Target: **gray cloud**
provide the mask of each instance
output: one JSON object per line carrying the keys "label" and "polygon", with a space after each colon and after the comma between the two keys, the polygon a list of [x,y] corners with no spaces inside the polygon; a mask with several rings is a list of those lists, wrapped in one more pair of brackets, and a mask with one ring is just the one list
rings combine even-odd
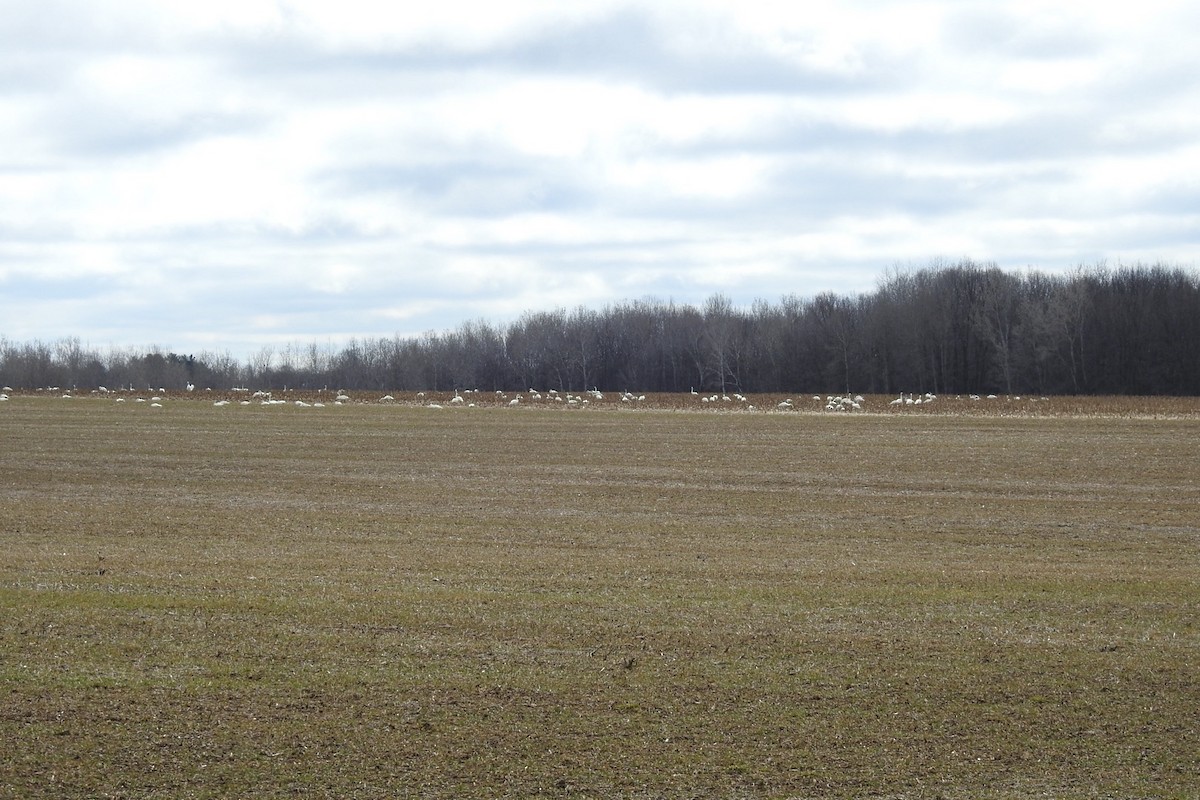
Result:
{"label": "gray cloud", "polygon": [[[752,44],[730,35],[716,20],[677,19],[669,20],[627,7],[603,17],[569,26],[541,29],[488,55],[488,66],[504,66],[537,73],[580,74],[630,82],[667,92],[782,94],[823,94],[882,87],[887,71],[884,66],[868,73],[871,79],[852,78],[800,66],[755,49]],[[696,37],[677,36],[673,46],[671,34],[694,26],[700,28]]]}
{"label": "gray cloud", "polygon": [[423,208],[461,216],[480,217],[548,210],[561,212],[584,210],[595,205],[596,198],[576,176],[554,169],[547,163],[523,159],[513,153],[503,158],[483,159],[464,154],[460,157],[450,154],[447,160],[372,164],[368,163],[324,173],[316,178],[325,190],[341,195],[386,195],[410,201]]}
{"label": "gray cloud", "polygon": [[948,13],[942,37],[947,45],[968,57],[974,57],[986,53],[1008,58],[1056,59],[1094,56],[1100,48],[1095,35],[1069,18],[1057,16],[1052,9],[1042,16],[1032,17],[1023,11],[994,4],[965,5]]}
{"label": "gray cloud", "polygon": [[899,64],[881,54],[870,55],[869,64],[853,75],[811,68],[762,51],[752,42],[731,32],[722,20],[679,12],[672,19],[640,7],[619,7],[601,15],[530,26],[500,40],[483,44],[438,39],[354,48],[322,47],[298,32],[264,39],[232,39],[219,48],[236,74],[300,81],[318,90],[354,93],[364,86],[396,85],[415,76],[424,76],[436,85],[446,76],[492,76],[507,73],[577,77],[632,84],[663,92],[782,94],[824,94],[883,89],[896,85]]}
{"label": "gray cloud", "polygon": [[[53,132],[56,148],[65,155],[104,158],[120,157],[129,155],[144,156],[159,150],[167,150],[216,137],[252,134],[262,129],[263,120],[252,115],[197,111],[162,119],[140,115],[135,111],[94,104],[86,101],[67,107],[57,108],[40,121],[40,125]],[[87,124],[77,124],[84,118]]]}

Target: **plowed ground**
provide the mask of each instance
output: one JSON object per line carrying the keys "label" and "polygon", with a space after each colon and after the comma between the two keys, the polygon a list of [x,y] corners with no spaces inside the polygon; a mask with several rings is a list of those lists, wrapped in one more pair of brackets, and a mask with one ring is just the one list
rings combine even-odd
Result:
{"label": "plowed ground", "polygon": [[1200,781],[1200,421],[1195,414],[1133,409],[1051,414],[712,414],[594,408],[582,413],[512,413],[505,407],[439,411],[367,400],[336,408],[225,406],[170,397],[159,410],[144,404],[18,396],[0,406],[0,797],[827,797],[958,798],[1191,797]]}

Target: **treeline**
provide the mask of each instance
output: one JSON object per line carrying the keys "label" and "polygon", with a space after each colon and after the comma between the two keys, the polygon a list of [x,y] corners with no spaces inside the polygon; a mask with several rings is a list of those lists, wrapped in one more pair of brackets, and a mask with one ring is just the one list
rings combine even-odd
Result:
{"label": "treeline", "polygon": [[351,340],[339,350],[314,344],[264,349],[244,363],[222,354],[182,355],[159,350],[92,352],[72,338],[51,344],[0,342],[0,382],[12,387],[133,388],[233,387],[362,390],[545,389],[582,390],[775,392],[1127,394],[1200,395],[1200,276],[1194,271],[1161,265],[1080,268],[1066,275],[1006,272],[994,266],[965,262],[887,273],[873,292],[857,295],[784,296],[777,304],[759,300],[749,309],[735,308],[727,297],[716,294],[699,307],[655,300],[632,301],[597,309],[534,311],[505,326],[471,320],[448,332]]}

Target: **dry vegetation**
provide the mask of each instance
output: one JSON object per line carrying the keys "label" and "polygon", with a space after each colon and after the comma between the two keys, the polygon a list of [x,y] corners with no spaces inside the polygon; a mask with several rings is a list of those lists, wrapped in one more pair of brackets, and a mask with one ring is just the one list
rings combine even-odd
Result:
{"label": "dry vegetation", "polygon": [[[696,407],[693,397],[650,397],[632,414],[615,397],[573,414],[502,408],[418,408],[441,398],[359,396],[343,408],[253,407],[167,397],[162,408],[102,399],[13,396],[0,410],[0,797],[796,797],[997,798],[1193,797],[1200,782],[1200,549],[1200,417],[1195,400],[939,400],[916,411],[868,397],[870,413],[669,413],[655,408]],[[774,410],[776,397],[747,401]]]}

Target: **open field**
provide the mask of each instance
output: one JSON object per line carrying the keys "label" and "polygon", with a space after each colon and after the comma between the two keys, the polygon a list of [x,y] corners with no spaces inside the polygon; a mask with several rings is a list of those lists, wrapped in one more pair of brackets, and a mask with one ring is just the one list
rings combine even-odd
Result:
{"label": "open field", "polygon": [[[474,409],[448,407],[450,397],[358,396],[342,407],[250,406],[213,407],[211,397],[144,402],[40,394],[0,403],[0,797],[717,797],[1064,798],[1195,797],[1200,783],[1200,420],[1196,400],[1040,398],[1030,408],[942,398],[918,412],[868,397],[871,413],[675,413],[698,398],[647,397],[636,414],[614,396],[572,414],[510,408],[494,395]],[[748,400],[766,410],[786,398]]]}

